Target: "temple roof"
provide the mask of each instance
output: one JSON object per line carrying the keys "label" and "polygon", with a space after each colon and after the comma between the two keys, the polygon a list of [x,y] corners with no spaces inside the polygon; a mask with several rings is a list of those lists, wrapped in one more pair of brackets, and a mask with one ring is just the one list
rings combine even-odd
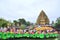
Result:
{"label": "temple roof", "polygon": [[37,19],[37,24],[41,24],[41,22],[45,22],[45,24],[49,24],[49,20],[48,17],[43,10],[42,10],[39,15]]}

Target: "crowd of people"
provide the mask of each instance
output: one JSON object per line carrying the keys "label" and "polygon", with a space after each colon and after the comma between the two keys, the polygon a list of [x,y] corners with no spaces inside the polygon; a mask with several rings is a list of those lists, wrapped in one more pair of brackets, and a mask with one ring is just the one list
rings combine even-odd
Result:
{"label": "crowd of people", "polygon": [[49,30],[36,30],[35,28],[31,29],[24,29],[24,30],[20,28],[10,27],[6,27],[2,28],[1,26],[0,31],[1,32],[6,32],[17,33],[21,33],[22,34],[27,33],[31,34],[38,33],[38,34],[42,33],[46,34],[47,33],[58,33],[55,29]]}

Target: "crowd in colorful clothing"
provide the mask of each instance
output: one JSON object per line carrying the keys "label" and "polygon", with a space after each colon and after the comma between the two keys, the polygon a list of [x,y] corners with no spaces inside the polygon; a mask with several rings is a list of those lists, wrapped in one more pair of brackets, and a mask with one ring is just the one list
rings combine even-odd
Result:
{"label": "crowd in colorful clothing", "polygon": [[[25,29],[23,30],[19,28],[11,27],[6,27],[2,28],[1,26],[0,31],[1,32],[6,32],[17,33],[21,33],[22,34],[27,33],[31,34],[38,33],[38,34],[42,33],[46,34],[47,33],[58,33],[55,29],[47,30],[43,30],[42,31],[43,27],[41,27],[40,26],[40,30],[36,30],[39,29],[39,28],[36,28],[36,27],[32,29]],[[45,28],[45,27],[44,26],[44,28]]]}

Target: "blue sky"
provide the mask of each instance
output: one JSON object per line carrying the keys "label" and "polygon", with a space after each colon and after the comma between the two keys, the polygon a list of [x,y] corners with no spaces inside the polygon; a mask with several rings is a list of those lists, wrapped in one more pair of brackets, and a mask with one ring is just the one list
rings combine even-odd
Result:
{"label": "blue sky", "polygon": [[5,18],[3,19],[11,20],[11,21],[16,19],[23,18],[24,18],[28,21],[35,23],[39,14],[40,14],[41,10],[44,10],[46,14],[50,20],[51,21],[49,22],[54,21],[59,17],[60,17],[60,0],[0,0],[0,18]]}

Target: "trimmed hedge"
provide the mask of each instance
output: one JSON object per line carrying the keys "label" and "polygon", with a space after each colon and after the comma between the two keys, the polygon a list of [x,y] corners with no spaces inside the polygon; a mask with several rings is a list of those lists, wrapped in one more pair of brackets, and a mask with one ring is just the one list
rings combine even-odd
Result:
{"label": "trimmed hedge", "polygon": [[6,33],[0,32],[0,39],[4,39],[15,38],[24,38],[22,37],[31,38],[41,38],[41,39],[45,38],[49,38],[52,37],[50,38],[57,37],[58,37],[58,34],[53,33],[49,34],[48,33],[46,34],[41,34],[43,33],[39,34],[34,33],[36,34],[29,34],[27,33],[23,34],[17,33],[19,34],[9,33],[11,32]]}

